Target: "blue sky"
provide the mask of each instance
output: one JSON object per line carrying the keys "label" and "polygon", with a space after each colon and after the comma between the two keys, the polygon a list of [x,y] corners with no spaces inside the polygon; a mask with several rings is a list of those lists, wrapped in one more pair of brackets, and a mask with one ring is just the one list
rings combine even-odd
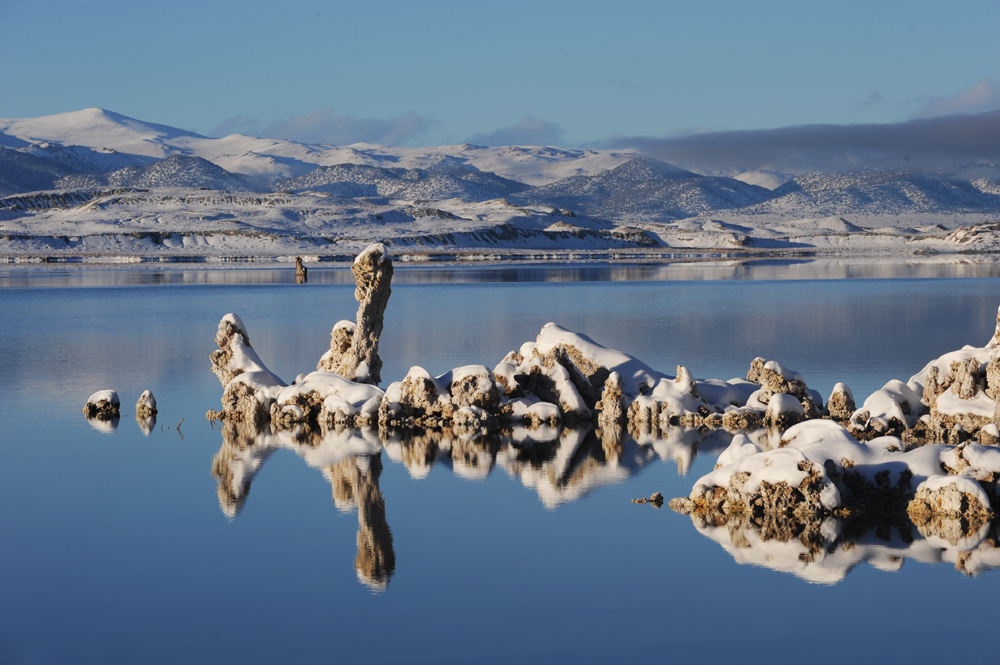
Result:
{"label": "blue sky", "polygon": [[660,2],[252,2],[149,2],[0,0],[0,63],[0,117],[39,116],[97,106],[144,120],[215,135],[233,132],[342,143],[368,139],[403,145],[434,145],[457,142],[591,144],[617,136],[660,138],[705,131],[763,129],[815,123],[847,124],[900,122],[914,117],[1000,109],[1000,2]]}

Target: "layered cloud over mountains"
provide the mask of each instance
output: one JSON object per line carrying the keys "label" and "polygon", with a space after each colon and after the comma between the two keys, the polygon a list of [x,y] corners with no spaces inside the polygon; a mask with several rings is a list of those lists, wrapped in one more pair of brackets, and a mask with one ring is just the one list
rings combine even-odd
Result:
{"label": "layered cloud over mountains", "polygon": [[1000,161],[1000,109],[982,113],[920,118],[889,124],[829,125],[808,125],[761,130],[710,132],[670,138],[638,137],[621,137],[605,142],[608,147],[637,150],[652,156],[693,169],[739,172],[763,169],[796,173],[878,167],[900,168],[906,166],[937,167],[980,161]]}

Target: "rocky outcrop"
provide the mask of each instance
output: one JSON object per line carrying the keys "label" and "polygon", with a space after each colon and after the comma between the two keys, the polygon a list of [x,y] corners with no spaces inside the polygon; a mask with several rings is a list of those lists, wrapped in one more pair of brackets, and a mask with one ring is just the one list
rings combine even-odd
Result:
{"label": "rocky outcrop", "polygon": [[829,515],[840,506],[840,493],[828,477],[824,467],[808,459],[797,449],[787,448],[766,452],[745,454],[730,464],[717,470],[697,482],[689,497],[674,499],[670,503],[671,508],[686,515],[694,511],[725,514],[740,513],[754,516],[759,519],[766,515],[781,515],[803,520]]}
{"label": "rocky outcrop", "polygon": [[120,401],[117,392],[113,390],[103,390],[94,393],[88,399],[83,409],[86,418],[107,421],[120,416]]}
{"label": "rocky outcrop", "polygon": [[378,385],[381,381],[382,361],[378,354],[378,346],[383,327],[383,317],[391,292],[390,286],[393,273],[392,262],[382,244],[373,244],[358,255],[352,267],[356,282],[355,298],[360,303],[349,347],[344,348],[343,333],[338,337],[335,327],[332,337],[330,350],[320,361],[316,369],[328,371],[357,382]]}
{"label": "rocky outcrop", "polygon": [[869,440],[883,436],[902,436],[904,431],[914,426],[919,420],[924,411],[921,401],[921,396],[914,387],[897,380],[891,380],[885,386],[868,397],[860,408],[851,415],[846,426],[853,436],[860,440]]}
{"label": "rocky outcrop", "polygon": [[158,412],[155,398],[150,390],[145,390],[140,396],[135,406],[137,419],[141,418],[144,419],[157,415]]}
{"label": "rocky outcrop", "polygon": [[468,426],[491,429],[495,426],[495,418],[499,413],[500,389],[492,373],[483,365],[471,365],[454,369],[435,378],[421,367],[413,367],[402,381],[390,384],[378,409],[378,422],[380,427],[399,428],[420,428],[429,429],[455,426]]}
{"label": "rocky outcrop", "polygon": [[759,357],[753,360],[747,375],[747,381],[760,384],[760,390],[753,394],[756,403],[767,406],[774,395],[779,394],[787,394],[799,401],[803,410],[803,419],[813,419],[821,416],[823,407],[822,402],[814,391],[809,390],[801,374],[785,367],[776,361],[767,361],[763,358]]}
{"label": "rocky outcrop", "polygon": [[307,282],[308,278],[308,272],[300,257],[295,257],[296,281],[297,284],[302,284]]}
{"label": "rocky outcrop", "polygon": [[801,401],[791,394],[783,393],[776,393],[771,395],[763,420],[763,424],[765,428],[783,431],[806,419],[806,415]]}
{"label": "rocky outcrop", "polygon": [[844,425],[856,409],[856,405],[852,391],[843,383],[838,382],[834,387],[832,392],[827,402],[827,411],[830,418]]}
{"label": "rocky outcrop", "polygon": [[356,327],[355,321],[341,320],[336,323],[331,332],[331,341],[330,348],[321,358],[317,366],[317,370],[333,372],[343,361],[346,355],[351,348]]}
{"label": "rocky outcrop", "polygon": [[594,407],[599,412],[598,421],[601,429],[621,429],[627,421],[626,408],[624,402],[624,396],[621,377],[617,372],[611,372],[605,382],[601,398]]}
{"label": "rocky outcrop", "polygon": [[1000,393],[1000,349],[996,332],[987,345],[981,348],[968,346],[935,359],[910,379],[908,385],[920,394],[924,417],[911,424],[903,436],[908,445],[915,446],[937,443],[957,444],[974,438],[987,443],[992,440],[992,431],[983,432],[986,427],[996,428]]}
{"label": "rocky outcrop", "polygon": [[988,527],[993,516],[988,499],[982,489],[975,481],[963,476],[937,476],[928,479],[918,487],[914,497],[907,507],[907,513],[920,532],[926,537],[936,536],[955,546],[974,537]]}
{"label": "rocky outcrop", "polygon": [[[240,356],[245,354],[245,349],[250,349],[250,341],[244,325],[240,317],[235,314],[228,313],[220,321],[215,339],[219,349],[211,354],[212,369],[224,387],[245,370],[241,365]],[[234,344],[235,339],[239,340]]]}

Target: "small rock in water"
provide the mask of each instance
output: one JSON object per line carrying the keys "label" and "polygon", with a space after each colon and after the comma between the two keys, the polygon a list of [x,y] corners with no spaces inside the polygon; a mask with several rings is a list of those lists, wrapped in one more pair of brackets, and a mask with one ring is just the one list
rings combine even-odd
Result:
{"label": "small rock in water", "polygon": [[144,419],[153,416],[158,414],[155,398],[150,390],[145,390],[140,396],[136,404],[136,417]]}
{"label": "small rock in water", "polygon": [[307,269],[304,265],[302,261],[301,257],[295,257],[296,279],[296,284],[302,284],[307,282]]}
{"label": "small rock in water", "polygon": [[642,504],[648,503],[659,509],[664,503],[663,495],[659,492],[654,492],[650,497],[646,498],[633,499],[631,503]]}
{"label": "small rock in water", "polygon": [[120,415],[120,400],[115,390],[103,390],[95,393],[89,397],[83,409],[82,409],[88,419],[95,418],[102,420],[109,420]]}

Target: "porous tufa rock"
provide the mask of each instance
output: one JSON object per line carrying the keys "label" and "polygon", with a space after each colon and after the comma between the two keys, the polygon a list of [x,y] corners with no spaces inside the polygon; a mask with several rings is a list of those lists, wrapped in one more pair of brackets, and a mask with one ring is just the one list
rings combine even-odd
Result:
{"label": "porous tufa rock", "polygon": [[270,421],[273,427],[281,429],[289,429],[296,425],[304,424],[308,422],[305,410],[301,407],[295,404],[290,404],[280,405],[276,402],[272,402],[269,411]]}
{"label": "porous tufa rock", "polygon": [[[390,384],[378,409],[378,420],[380,427],[414,427],[431,428],[452,426],[457,411],[467,407],[472,407],[490,421],[486,427],[491,430],[495,425],[493,421],[502,411],[500,404],[500,391],[492,373],[483,365],[471,365],[457,368],[434,378],[422,367],[412,367],[403,381]],[[462,417],[467,419],[469,411]]]}
{"label": "porous tufa rock", "polygon": [[646,498],[633,499],[631,503],[644,504],[648,503],[651,504],[658,509],[663,505],[664,501],[663,495],[659,492],[654,492],[650,497]]}
{"label": "porous tufa rock", "polygon": [[299,284],[306,283],[308,278],[308,274],[307,269],[303,263],[302,259],[299,257],[295,257],[296,283]]}
{"label": "porous tufa rock", "polygon": [[120,416],[120,401],[117,392],[113,390],[103,390],[94,393],[88,399],[82,411],[88,419],[109,420]]}
{"label": "porous tufa rock", "polygon": [[339,345],[335,333],[331,342],[331,353],[319,362],[318,369],[330,371],[353,381],[378,385],[381,381],[382,361],[378,354],[379,339],[383,328],[384,314],[391,292],[391,281],[393,274],[393,266],[382,243],[376,243],[367,248],[357,256],[352,267],[356,282],[355,297],[359,305],[350,347],[345,351],[335,350],[335,345]]}
{"label": "porous tufa rock", "polygon": [[972,479],[962,476],[934,476],[921,483],[907,507],[907,513],[924,536],[939,536],[954,546],[963,540],[970,538],[988,525],[993,516],[988,498],[982,488]]}
{"label": "porous tufa rock", "polygon": [[286,385],[281,379],[269,371],[249,343],[249,337],[240,316],[230,313],[224,316],[219,324],[215,340],[221,348],[211,354],[212,369],[225,387],[222,399],[224,419],[245,423],[257,429],[267,423],[274,397]]}
{"label": "porous tufa rock", "polygon": [[951,387],[951,392],[955,395],[964,400],[968,400],[974,398],[980,387],[979,369],[980,365],[979,360],[974,357],[961,361],[956,361],[951,364],[951,373],[954,377]]}
{"label": "porous tufa rock", "polygon": [[747,375],[747,380],[753,383],[760,384],[761,388],[756,397],[758,404],[768,405],[772,396],[776,394],[788,394],[799,400],[803,408],[804,419],[813,419],[821,416],[823,405],[819,396],[809,389],[800,373],[785,367],[776,361],[767,361],[761,357],[757,357],[752,362]]}
{"label": "porous tufa rock", "polygon": [[861,407],[852,414],[846,426],[853,436],[860,440],[867,440],[886,435],[900,436],[903,432],[916,424],[923,412],[920,394],[909,385],[897,380],[890,380],[885,386],[868,397]]}
{"label": "porous tufa rock", "polygon": [[985,373],[985,392],[988,397],[995,400],[1000,398],[1000,358],[993,358],[987,363]]}
{"label": "porous tufa rock", "polygon": [[145,390],[140,396],[135,406],[137,419],[140,418],[145,419],[158,414],[155,398],[150,390]]}
{"label": "porous tufa rock", "polygon": [[978,438],[980,443],[984,446],[988,446],[995,447],[1000,446],[1000,430],[995,423],[990,423],[980,429]]}
{"label": "porous tufa rock", "polygon": [[601,398],[595,407],[599,412],[598,422],[602,430],[613,430],[620,431],[627,421],[626,410],[624,403],[624,396],[621,377],[617,372],[611,372],[605,382]]}
{"label": "porous tufa rock", "polygon": [[221,400],[226,422],[241,422],[254,430],[262,428],[270,418],[270,407],[274,400],[267,392],[249,382],[242,380],[247,374],[241,374],[228,384],[225,389]]}
{"label": "porous tufa rock", "polygon": [[[743,407],[750,392],[732,382],[712,381],[697,382],[686,367],[678,365],[676,377],[662,376],[654,381],[650,390],[633,398],[627,413],[629,429],[634,435],[666,429],[671,426],[691,427],[714,426],[723,424],[724,416],[713,417],[723,411]],[[700,393],[702,389],[713,392],[716,396],[711,403]],[[753,385],[742,381],[745,386]]]}
{"label": "porous tufa rock", "polygon": [[852,392],[846,384],[842,383],[837,383],[834,387],[832,392],[827,402],[827,411],[830,417],[839,422],[848,421],[853,412],[857,409]]}
{"label": "porous tufa rock", "polygon": [[806,419],[805,412],[801,402],[792,395],[783,393],[774,393],[769,400],[763,423],[765,427],[771,429],[785,430]]}
{"label": "porous tufa rock", "polygon": [[[232,313],[227,313],[220,321],[215,340],[220,349],[211,354],[212,369],[224,387],[245,369],[233,364],[234,355],[238,353],[239,347],[251,348],[248,334],[240,317]],[[241,343],[234,347],[233,340],[238,337]]]}
{"label": "porous tufa rock", "polygon": [[331,332],[331,341],[330,348],[321,358],[317,366],[317,370],[324,371],[332,371],[340,366],[345,356],[352,346],[353,337],[357,326],[354,321],[342,320],[336,323]]}
{"label": "porous tufa rock", "polygon": [[753,431],[763,426],[763,419],[760,412],[752,408],[746,407],[742,407],[726,411],[722,416],[721,421],[722,427],[731,432],[744,432]]}
{"label": "porous tufa rock", "polygon": [[688,497],[671,502],[671,507],[681,512],[700,511],[704,513],[747,513],[759,516],[765,513],[779,513],[803,519],[827,515],[841,505],[841,493],[829,476],[824,465],[811,460],[801,451],[793,446],[762,452],[744,436],[737,435],[729,449],[722,455],[727,463],[698,480]]}
{"label": "porous tufa rock", "polygon": [[453,379],[448,386],[448,391],[453,405],[458,408],[467,407],[476,407],[483,410],[494,410],[499,401],[500,394],[493,375],[485,366],[467,366],[460,371],[452,370]]}
{"label": "porous tufa rock", "polygon": [[997,315],[995,331],[993,336],[989,342],[987,343],[986,348],[991,349],[995,348],[1000,347],[1000,307],[998,307],[998,311]]}
{"label": "porous tufa rock", "polygon": [[349,427],[367,427],[376,423],[378,408],[385,394],[376,386],[354,382],[329,372],[318,371],[305,375],[300,375],[292,385],[282,388],[273,394],[274,400],[270,407],[272,428],[288,429],[301,424],[320,425],[324,430]]}
{"label": "porous tufa rock", "polygon": [[454,432],[458,435],[486,435],[496,430],[496,419],[485,410],[477,406],[462,406],[454,412],[451,425]]}

